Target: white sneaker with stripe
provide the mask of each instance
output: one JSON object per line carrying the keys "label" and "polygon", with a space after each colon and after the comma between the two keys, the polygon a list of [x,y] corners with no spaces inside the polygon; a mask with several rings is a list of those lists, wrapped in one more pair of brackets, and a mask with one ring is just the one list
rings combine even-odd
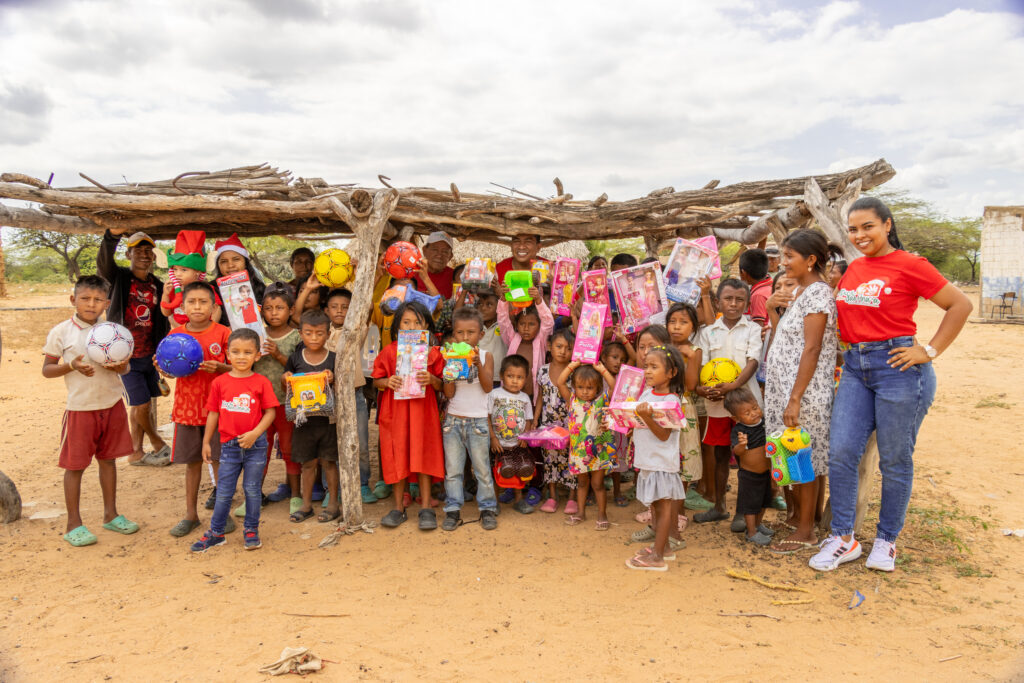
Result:
{"label": "white sneaker with stripe", "polygon": [[830,536],[821,544],[819,552],[809,560],[809,567],[821,571],[831,571],[835,569],[841,564],[858,559],[862,553],[862,546],[853,537],[848,543],[839,536]]}
{"label": "white sneaker with stripe", "polygon": [[871,552],[866,562],[866,568],[889,572],[895,571],[895,544],[878,538],[875,538]]}

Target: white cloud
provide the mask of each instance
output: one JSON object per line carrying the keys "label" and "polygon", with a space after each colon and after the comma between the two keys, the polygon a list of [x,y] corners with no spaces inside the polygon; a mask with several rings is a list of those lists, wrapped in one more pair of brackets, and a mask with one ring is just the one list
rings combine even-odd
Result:
{"label": "white cloud", "polygon": [[1019,123],[1024,99],[1024,20],[1011,14],[959,10],[931,19],[885,26],[858,3],[838,2],[814,9],[742,0],[708,3],[651,2],[626,12],[621,5],[576,2],[507,4],[305,0],[299,2],[170,0],[142,3],[94,1],[0,6],[0,153],[4,168],[43,176],[56,170],[55,184],[79,184],[78,170],[100,180],[145,180],[263,161],[332,181],[374,183],[381,172],[397,183],[487,191],[491,180],[545,195],[554,191],[549,179],[558,175],[578,198],[607,192],[619,200],[663,186],[698,187],[715,177],[724,183],[838,170],[885,155],[900,173],[893,182],[956,214],[973,213],[1024,186],[1024,134]]}

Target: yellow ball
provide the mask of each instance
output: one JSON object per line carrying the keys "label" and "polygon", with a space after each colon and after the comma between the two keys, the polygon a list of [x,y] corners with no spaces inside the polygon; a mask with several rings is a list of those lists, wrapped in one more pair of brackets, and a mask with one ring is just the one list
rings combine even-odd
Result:
{"label": "yellow ball", "polygon": [[702,386],[714,386],[718,384],[734,382],[740,375],[741,369],[737,363],[728,358],[716,358],[707,362],[702,368],[700,372],[699,379]]}
{"label": "yellow ball", "polygon": [[318,280],[327,287],[342,287],[351,280],[354,273],[353,265],[349,256],[344,250],[333,248],[321,253],[314,262],[314,272]]}
{"label": "yellow ball", "polygon": [[784,430],[779,441],[785,448],[794,453],[806,447],[811,445],[811,438],[809,433],[801,427],[789,428]]}

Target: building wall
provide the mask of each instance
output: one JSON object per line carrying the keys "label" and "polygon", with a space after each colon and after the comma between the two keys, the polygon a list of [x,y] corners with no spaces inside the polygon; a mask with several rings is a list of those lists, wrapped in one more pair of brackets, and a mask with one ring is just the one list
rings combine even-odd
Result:
{"label": "building wall", "polygon": [[1024,206],[1010,207],[985,207],[981,241],[981,265],[982,285],[980,315],[987,318],[1000,317],[998,308],[1003,293],[1014,292],[1018,295],[1013,313],[1014,317],[1021,317],[1024,313],[1024,262]]}

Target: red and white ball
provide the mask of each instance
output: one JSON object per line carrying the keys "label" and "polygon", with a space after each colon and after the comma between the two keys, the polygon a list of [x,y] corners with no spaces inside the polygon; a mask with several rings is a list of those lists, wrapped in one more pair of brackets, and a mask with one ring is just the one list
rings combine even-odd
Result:
{"label": "red and white ball", "polygon": [[112,322],[102,322],[93,326],[89,333],[86,345],[87,355],[92,361],[101,365],[117,365],[131,358],[134,348],[134,340],[129,330],[123,326]]}

